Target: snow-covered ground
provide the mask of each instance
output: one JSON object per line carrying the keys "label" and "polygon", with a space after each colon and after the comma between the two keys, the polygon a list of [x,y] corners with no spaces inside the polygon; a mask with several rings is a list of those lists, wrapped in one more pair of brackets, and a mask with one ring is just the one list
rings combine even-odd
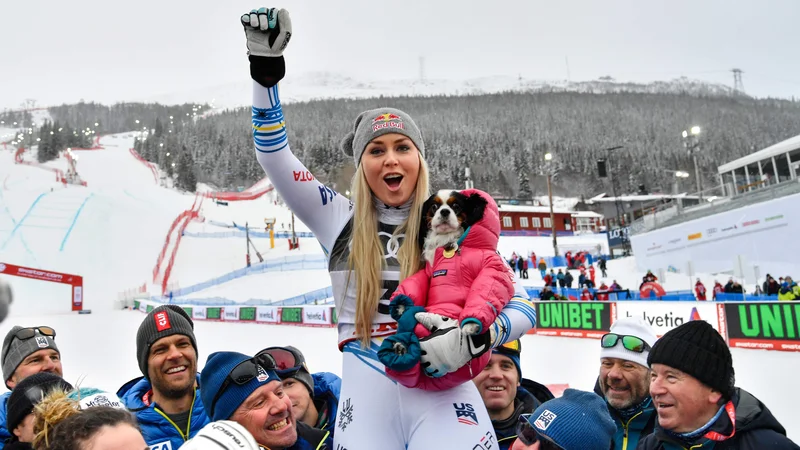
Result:
{"label": "snow-covered ground", "polygon": [[[155,183],[151,172],[128,152],[132,140],[121,135],[102,138],[106,150],[79,152],[78,170],[88,186],[61,186],[50,171],[14,164],[12,151],[0,151],[0,262],[22,265],[82,275],[85,280],[85,308],[94,311],[89,316],[70,313],[69,287],[44,282],[4,277],[13,287],[16,299],[9,318],[0,325],[0,334],[5,334],[14,324],[33,325],[46,324],[57,328],[66,379],[111,390],[139,374],[135,357],[135,333],[143,316],[139,312],[113,310],[119,292],[152,281],[154,266],[172,221],[194,203],[195,195],[162,188]],[[258,200],[217,205],[208,198],[199,212],[206,222],[191,222],[177,254],[171,281],[183,287],[213,278],[243,267],[246,245],[243,237],[190,237],[190,233],[213,234],[237,231],[225,225],[250,223],[254,231],[263,231],[264,218],[276,218],[278,232],[291,216],[269,193]],[[235,349],[251,353],[270,345],[294,344],[305,352],[312,370],[341,373],[341,360],[336,348],[336,330],[248,324],[198,322],[195,327],[200,353],[200,368],[212,351]],[[537,336],[523,337],[522,368],[526,376],[548,384],[565,384],[591,390],[598,368],[597,341]],[[733,349],[738,383],[760,397],[789,430],[791,438],[800,439],[800,426],[794,419],[794,401],[786,393],[791,391],[798,362],[797,354]],[[241,303],[252,298],[277,300],[328,286],[330,282],[325,271],[319,268],[250,275],[186,296],[192,298],[224,297]],[[302,255],[317,259],[323,252],[313,239],[301,239],[300,249],[289,251],[286,239],[276,238],[274,250],[269,248],[268,238],[254,237],[255,246],[267,260]],[[552,254],[551,238],[503,237],[499,249],[506,257],[512,252]],[[609,261],[609,277],[628,287],[638,287],[642,275],[632,258]],[[605,236],[579,236],[559,239],[560,248],[599,245],[605,253]],[[692,283],[684,275],[668,274],[664,283],[667,290],[688,289]],[[525,284],[542,285],[537,272],[530,269],[531,278]],[[46,165],[64,170],[67,162],[60,158]],[[700,276],[710,289],[713,274]],[[297,220],[298,232],[306,228]]]}

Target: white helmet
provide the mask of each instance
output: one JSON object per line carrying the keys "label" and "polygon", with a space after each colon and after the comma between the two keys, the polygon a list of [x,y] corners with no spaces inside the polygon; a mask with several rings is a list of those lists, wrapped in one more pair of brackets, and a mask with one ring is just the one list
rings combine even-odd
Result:
{"label": "white helmet", "polygon": [[226,420],[211,422],[204,427],[191,439],[181,446],[181,450],[258,450],[261,448],[249,432],[241,425],[235,422]]}

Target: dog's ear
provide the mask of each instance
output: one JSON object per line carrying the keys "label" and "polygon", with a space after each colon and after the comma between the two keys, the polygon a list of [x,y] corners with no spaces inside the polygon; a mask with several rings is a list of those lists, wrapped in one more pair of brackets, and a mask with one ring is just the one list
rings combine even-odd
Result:
{"label": "dog's ear", "polygon": [[485,209],[488,204],[487,200],[479,194],[473,192],[467,199],[465,204],[466,208],[466,220],[468,227],[480,221],[483,217]]}
{"label": "dog's ear", "polygon": [[430,229],[430,222],[432,218],[429,213],[430,209],[434,202],[434,196],[432,196],[423,203],[421,214],[420,222],[420,226],[418,234],[418,242],[419,248],[424,249],[425,240]]}

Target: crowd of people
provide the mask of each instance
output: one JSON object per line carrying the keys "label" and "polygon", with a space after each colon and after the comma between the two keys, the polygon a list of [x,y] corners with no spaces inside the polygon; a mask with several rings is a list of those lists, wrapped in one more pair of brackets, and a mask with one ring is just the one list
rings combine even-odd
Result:
{"label": "crowd of people", "polygon": [[[331,373],[312,373],[301,351],[293,347],[267,347],[253,356],[231,351],[212,353],[197,374],[198,342],[191,319],[181,307],[166,304],[147,313],[138,330],[136,356],[143,375],[123,385],[116,394],[85,387],[74,387],[65,380],[54,328],[14,326],[3,341],[1,362],[6,385],[10,390],[0,398],[0,429],[6,450],[31,449],[247,449],[333,450],[334,433],[347,428],[355,411],[349,399],[341,398],[339,377]],[[722,337],[705,320],[689,321],[658,338],[651,326],[637,317],[617,320],[598,344],[599,370],[594,392],[568,389],[557,399],[545,385],[524,377],[521,369],[522,345],[518,339],[492,349],[488,364],[472,380],[483,402],[455,414],[467,423],[475,420],[477,409],[485,409],[493,429],[484,448],[586,450],[663,450],[686,448],[798,450],[766,405],[736,384],[732,356]]]}

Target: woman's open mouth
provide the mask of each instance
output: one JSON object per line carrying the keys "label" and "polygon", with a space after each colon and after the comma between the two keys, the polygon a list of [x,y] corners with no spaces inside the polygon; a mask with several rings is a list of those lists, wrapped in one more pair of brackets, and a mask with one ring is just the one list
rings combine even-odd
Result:
{"label": "woman's open mouth", "polygon": [[400,186],[403,179],[403,176],[399,174],[389,174],[383,178],[388,187],[391,191],[395,191],[399,189]]}

